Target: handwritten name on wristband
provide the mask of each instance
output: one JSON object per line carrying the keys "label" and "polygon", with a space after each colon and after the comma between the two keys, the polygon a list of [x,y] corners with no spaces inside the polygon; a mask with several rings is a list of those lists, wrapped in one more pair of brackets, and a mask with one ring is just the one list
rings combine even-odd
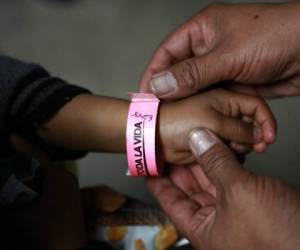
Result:
{"label": "handwritten name on wristband", "polygon": [[127,157],[129,169],[129,176],[158,176],[160,172],[156,160],[155,144],[156,122],[157,115],[159,103],[159,99],[152,94],[140,93],[131,93],[131,103],[129,109],[128,115],[126,136],[127,142]]}

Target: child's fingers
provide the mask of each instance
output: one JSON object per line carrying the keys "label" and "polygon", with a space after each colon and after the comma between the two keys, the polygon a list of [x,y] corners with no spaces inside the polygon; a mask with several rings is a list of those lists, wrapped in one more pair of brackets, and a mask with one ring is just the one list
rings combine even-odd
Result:
{"label": "child's fingers", "polygon": [[[262,153],[266,151],[268,144],[264,141],[253,145],[249,145],[241,144],[233,142],[235,149],[236,152],[246,152],[248,148],[249,149],[251,150],[253,149],[258,153]],[[259,124],[252,118],[254,117],[247,116],[243,116],[242,119],[243,121],[251,123],[255,126],[259,126]]]}
{"label": "child's fingers", "polygon": [[264,141],[267,143],[274,143],[276,136],[276,121],[269,107],[263,99],[251,96],[240,95],[236,94],[235,98],[231,98],[231,105],[236,107],[239,111],[241,116],[249,116],[254,118],[254,123],[258,124],[258,126],[262,128],[264,137]]}
{"label": "child's fingers", "polygon": [[234,142],[230,142],[229,147],[237,154],[249,154],[253,149],[258,153],[263,153],[265,152],[267,148],[267,144],[265,142],[261,142],[253,145],[246,144],[242,144]]}
{"label": "child's fingers", "polygon": [[213,130],[223,139],[237,142],[245,144],[252,144],[261,142],[264,139],[262,130],[258,127],[254,127],[251,123],[245,122],[238,118],[235,118],[227,116],[217,116],[218,122],[215,124],[219,124]]}
{"label": "child's fingers", "polygon": [[260,142],[260,143],[253,145],[254,150],[258,153],[263,153],[265,152],[267,148],[267,144],[264,142]]}
{"label": "child's fingers", "polygon": [[232,150],[236,153],[239,154],[246,154],[250,153],[253,149],[252,143],[251,145],[249,144],[242,144],[235,142],[231,141],[229,145]]}

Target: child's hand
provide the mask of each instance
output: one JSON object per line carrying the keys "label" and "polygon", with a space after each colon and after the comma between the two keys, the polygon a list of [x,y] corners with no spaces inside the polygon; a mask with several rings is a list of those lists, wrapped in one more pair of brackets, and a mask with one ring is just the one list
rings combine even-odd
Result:
{"label": "child's hand", "polygon": [[194,162],[194,158],[190,152],[188,144],[188,138],[191,131],[197,127],[204,127],[210,129],[226,141],[229,141],[233,149],[242,152],[244,147],[240,144],[248,144],[258,152],[264,152],[268,144],[274,142],[276,135],[276,122],[268,106],[263,99],[251,96],[239,94],[221,89],[209,91],[183,100],[162,105],[160,110],[159,121],[159,137],[161,149],[163,153],[164,160],[169,163],[182,164],[189,164]]}

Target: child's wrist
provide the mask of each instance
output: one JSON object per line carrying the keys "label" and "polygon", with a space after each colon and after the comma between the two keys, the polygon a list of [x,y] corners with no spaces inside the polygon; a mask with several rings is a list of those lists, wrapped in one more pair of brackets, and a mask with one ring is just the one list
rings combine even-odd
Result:
{"label": "child's wrist", "polygon": [[156,133],[157,137],[156,144],[157,148],[158,148],[163,151],[163,145],[165,145],[166,138],[165,140],[166,134],[166,128],[167,120],[166,122],[168,111],[168,105],[166,104],[161,104],[158,111],[157,122],[157,124],[156,129],[157,129]]}
{"label": "child's wrist", "polygon": [[[122,153],[126,152],[126,133],[127,119],[130,103],[129,101],[125,100],[121,100],[118,108],[119,110],[118,115],[116,115],[114,119],[115,119],[114,122],[116,124],[117,128],[115,135],[115,141],[118,141],[119,146],[118,147],[117,152],[122,152]],[[114,143],[116,142],[112,142],[112,144]]]}
{"label": "child's wrist", "polygon": [[160,165],[157,158],[157,149],[156,145],[157,137],[157,117],[159,106],[159,99],[152,94],[146,93],[131,93],[131,103],[129,109],[127,121],[126,141],[127,143],[127,155],[129,170],[129,174],[132,176],[158,176],[161,172]]}

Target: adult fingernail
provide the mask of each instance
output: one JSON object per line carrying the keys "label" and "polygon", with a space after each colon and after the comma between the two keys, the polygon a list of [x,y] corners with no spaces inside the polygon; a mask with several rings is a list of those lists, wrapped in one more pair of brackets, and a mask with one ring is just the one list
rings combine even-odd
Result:
{"label": "adult fingernail", "polygon": [[261,128],[259,127],[254,127],[253,134],[254,138],[256,142],[260,142],[263,138],[263,133]]}
{"label": "adult fingernail", "polygon": [[217,141],[216,137],[209,131],[207,129],[203,129],[199,128],[194,130],[190,133],[189,140],[189,144],[194,154],[200,156],[210,149]]}
{"label": "adult fingernail", "polygon": [[153,93],[159,96],[171,93],[177,89],[177,81],[173,74],[172,73],[167,71],[168,72],[163,72],[155,75],[153,76],[150,82],[151,88]]}

